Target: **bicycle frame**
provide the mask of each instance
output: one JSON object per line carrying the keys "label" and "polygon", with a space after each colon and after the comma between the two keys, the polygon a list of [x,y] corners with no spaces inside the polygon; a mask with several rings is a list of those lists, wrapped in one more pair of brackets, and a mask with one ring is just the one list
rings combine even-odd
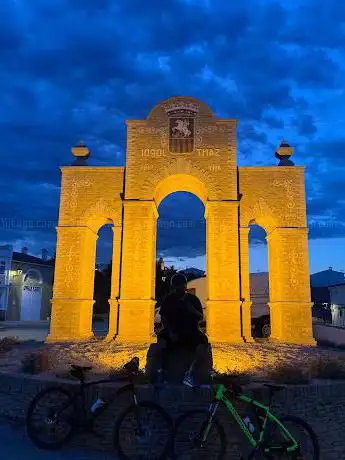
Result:
{"label": "bicycle frame", "polygon": [[263,447],[264,452],[268,453],[274,450],[279,450],[286,449],[287,452],[295,452],[298,448],[298,442],[293,437],[286,427],[271,412],[269,407],[250,397],[242,394],[237,395],[236,400],[247,403],[254,406],[264,412],[265,416],[262,424],[260,427],[260,434],[258,440],[254,438],[239,414],[231,400],[225,395],[229,391],[222,383],[217,386],[215,401],[210,406],[210,416],[202,437],[202,442],[206,441],[211,426],[212,420],[216,412],[220,402],[224,404],[231,415],[237,423],[253,448],[256,449],[264,446],[266,429],[268,421],[271,421],[279,426],[280,429],[287,441],[291,441],[291,446]]}
{"label": "bicycle frame", "polygon": [[[119,388],[111,397],[106,400],[104,405],[95,413],[90,413],[86,405],[86,391],[89,387],[100,384],[104,384],[117,382],[124,381],[129,381],[128,377],[121,377],[116,379],[105,379],[94,381],[89,381],[85,383],[85,381],[81,381],[78,389],[71,393],[71,397],[59,408],[58,415],[71,405],[80,409],[82,414],[82,418],[86,423],[91,421],[91,422],[107,409],[112,402],[116,400],[119,395],[124,392],[129,391],[133,394],[133,400],[134,404],[137,404],[137,396],[135,390],[134,384],[132,382]],[[81,402],[80,407],[78,404],[79,399]]]}

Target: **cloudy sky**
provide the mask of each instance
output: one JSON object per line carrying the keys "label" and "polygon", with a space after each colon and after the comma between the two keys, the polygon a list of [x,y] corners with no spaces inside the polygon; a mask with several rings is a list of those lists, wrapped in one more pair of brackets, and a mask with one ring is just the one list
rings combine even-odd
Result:
{"label": "cloudy sky", "polygon": [[[117,0],[0,0],[0,131],[1,179],[0,244],[12,243],[17,251],[25,244],[34,255],[43,247],[54,253],[56,223],[58,211],[60,174],[59,165],[71,163],[70,147],[83,138],[92,151],[93,165],[124,165],[126,134],[124,120],[144,118],[159,101],[174,95],[190,95],[208,102],[218,117],[238,118],[238,161],[240,165],[275,165],[274,150],[283,137],[296,147],[294,163],[306,166],[311,272],[332,266],[336,269],[345,269],[345,91],[345,3],[339,0],[272,1],[268,0]],[[180,193],[167,197],[160,206],[158,250],[169,262],[179,266],[205,266],[205,243],[202,205],[195,197]],[[253,270],[266,269],[266,251],[261,230],[254,230],[251,235],[252,247],[251,265]],[[107,258],[109,233],[105,229],[98,253],[99,261]]]}

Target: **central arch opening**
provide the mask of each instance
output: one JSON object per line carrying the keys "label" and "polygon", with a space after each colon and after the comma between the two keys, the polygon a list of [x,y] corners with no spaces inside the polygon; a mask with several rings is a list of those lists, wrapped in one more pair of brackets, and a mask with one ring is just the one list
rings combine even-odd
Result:
{"label": "central arch opening", "polygon": [[[186,276],[188,283],[188,291],[198,296],[203,306],[205,319],[207,294],[205,273],[206,261],[206,224],[204,216],[205,208],[203,202],[194,193],[175,191],[164,197],[160,197],[158,209],[159,217],[157,221],[156,271],[155,297],[156,295],[155,331],[158,332],[162,328],[159,312],[162,300],[170,291],[170,280],[175,273],[180,272]],[[206,325],[204,320],[201,325],[204,329]]]}

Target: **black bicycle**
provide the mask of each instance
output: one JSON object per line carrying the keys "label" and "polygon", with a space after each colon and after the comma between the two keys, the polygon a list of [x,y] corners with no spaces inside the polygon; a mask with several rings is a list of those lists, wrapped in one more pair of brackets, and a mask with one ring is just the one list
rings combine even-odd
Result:
{"label": "black bicycle", "polygon": [[[139,358],[135,358],[124,367],[128,372],[128,376],[85,382],[85,374],[92,368],[74,365],[71,366],[70,374],[81,382],[76,392],[71,392],[59,386],[50,387],[39,392],[32,401],[27,411],[26,422],[28,436],[37,447],[47,450],[58,450],[71,439],[73,435],[79,432],[91,433],[100,438],[105,436],[94,427],[98,418],[107,410],[120,394],[127,392],[131,395],[131,403],[120,415],[115,424],[114,431],[114,447],[122,460],[138,459],[154,459],[161,460],[166,458],[171,446],[173,427],[173,423],[169,415],[159,405],[149,401],[139,401],[133,382],[133,376],[138,373],[139,365]],[[106,400],[99,398],[89,408],[86,399],[86,393],[88,388],[94,385],[110,383],[124,380],[131,382],[123,386]]]}

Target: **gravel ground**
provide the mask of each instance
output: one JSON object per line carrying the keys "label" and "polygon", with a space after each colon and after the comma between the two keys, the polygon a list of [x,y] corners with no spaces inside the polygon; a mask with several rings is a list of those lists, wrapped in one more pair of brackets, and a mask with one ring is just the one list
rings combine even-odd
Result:
{"label": "gravel ground", "polygon": [[[134,356],[139,356],[141,368],[145,367],[146,361],[147,346],[125,346],[112,342],[107,342],[95,339],[89,342],[81,343],[47,344],[23,344],[16,347],[0,359],[0,366],[4,369],[9,367],[13,370],[18,369],[21,360],[28,351],[39,350],[48,355],[49,369],[46,374],[65,373],[71,364],[92,365],[94,374],[107,373],[111,370],[120,368]],[[297,367],[305,368],[314,360],[319,357],[327,359],[340,358],[345,359],[345,351],[322,347],[295,346],[280,344],[272,344],[263,342],[252,344],[217,344],[213,349],[214,368],[222,372],[240,372],[253,374],[253,376],[262,377],[270,370],[284,363],[289,364],[293,363]]]}
{"label": "gravel ground", "polygon": [[324,359],[336,358],[345,359],[345,354],[343,350],[318,346],[314,347],[310,346],[302,346],[287,344],[276,344],[263,341],[252,344],[241,344],[237,345],[221,344],[216,345],[213,349],[214,362],[220,371],[247,372],[252,373],[260,377],[265,375],[268,371],[282,364],[293,364],[297,367],[305,368],[314,360],[318,358],[326,358]]}
{"label": "gravel ground", "polygon": [[[45,344],[32,341],[20,343],[9,352],[0,354],[0,371],[13,372],[19,371],[23,357],[30,352],[37,351],[43,352],[48,358],[48,369],[43,373],[47,375],[66,374],[71,364],[92,365],[94,374],[106,374],[112,370],[120,368],[134,356],[139,356],[141,368],[145,368],[148,345],[138,346],[124,346],[113,341],[109,342],[99,339],[93,339],[92,341],[77,343]],[[217,344],[213,346],[213,357],[215,369],[221,372],[249,373],[254,377],[262,378],[271,370],[282,364],[292,364],[296,367],[306,368],[317,358],[331,359],[340,358],[345,364],[345,351],[332,348],[322,347],[297,346],[280,344],[275,344],[262,341],[252,344]]]}

